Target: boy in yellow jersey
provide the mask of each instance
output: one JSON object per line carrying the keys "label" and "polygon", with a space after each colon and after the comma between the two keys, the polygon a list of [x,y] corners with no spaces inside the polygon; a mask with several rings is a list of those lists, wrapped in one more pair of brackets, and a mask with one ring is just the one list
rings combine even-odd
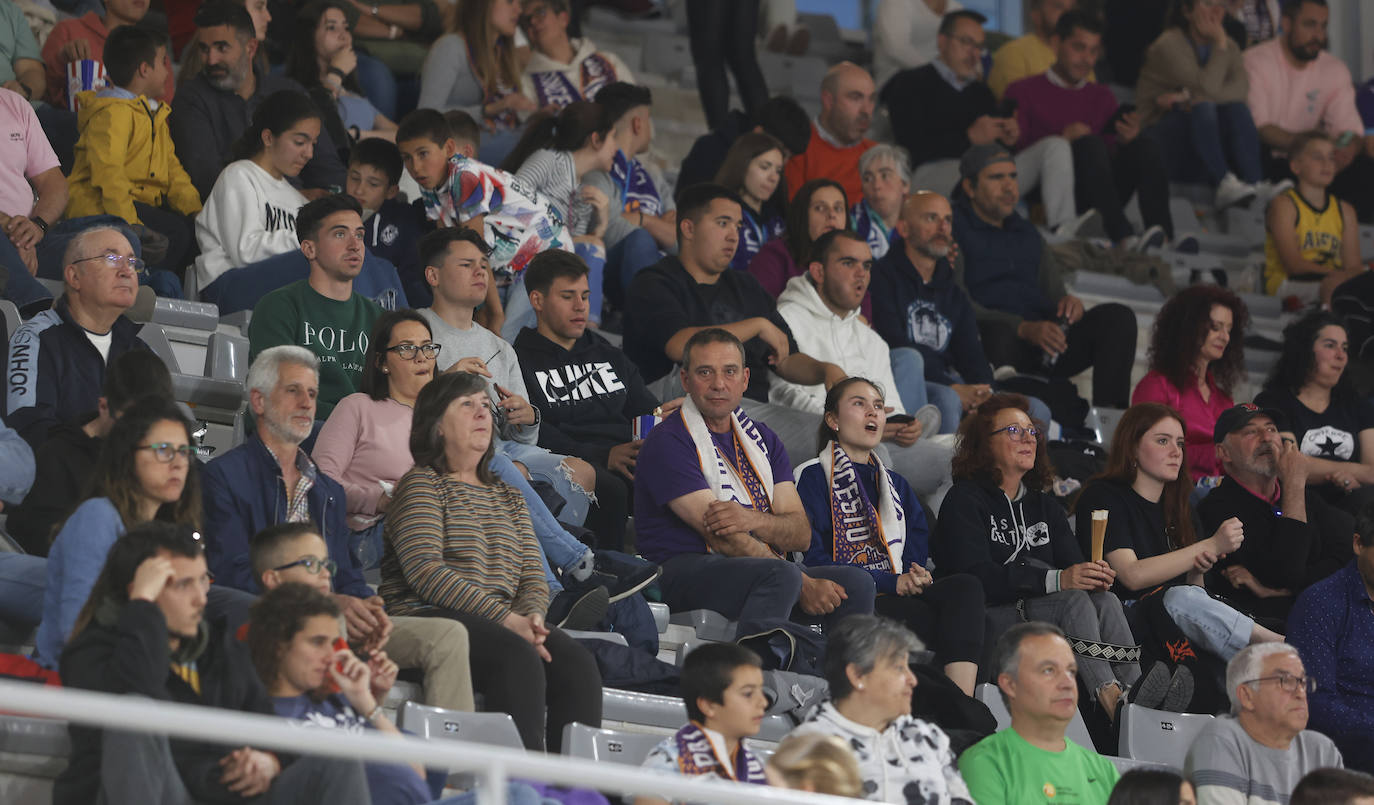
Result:
{"label": "boy in yellow jersey", "polygon": [[1304,303],[1318,302],[1329,308],[1332,292],[1337,286],[1364,271],[1359,250],[1358,225],[1354,208],[1331,194],[1328,188],[1335,174],[1335,144],[1326,133],[1312,131],[1296,135],[1289,149],[1290,168],[1295,178],[1295,186],[1274,197],[1267,210],[1264,282],[1265,293],[1285,297],[1294,296]]}

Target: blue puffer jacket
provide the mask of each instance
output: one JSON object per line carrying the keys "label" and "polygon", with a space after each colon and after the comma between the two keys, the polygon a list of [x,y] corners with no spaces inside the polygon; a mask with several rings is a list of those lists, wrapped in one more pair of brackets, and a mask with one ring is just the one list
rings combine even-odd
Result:
{"label": "blue puffer jacket", "polygon": [[[249,548],[251,538],[266,527],[285,522],[288,508],[287,494],[277,460],[259,438],[250,435],[248,441],[209,463],[202,474],[207,561],[217,583],[252,593],[261,592],[251,568]],[[342,485],[324,474],[310,460],[310,468],[314,473],[314,483],[308,494],[310,519],[321,529],[330,556],[339,566],[333,578],[333,591],[363,598],[371,597],[374,593],[364,580],[362,570],[349,548],[350,534],[346,521],[346,500]]]}
{"label": "blue puffer jacket", "polygon": [[[5,422],[14,429],[35,449],[45,441],[51,428],[60,423],[73,424],[96,409],[103,385],[107,362],[88,338],[84,329],[72,319],[65,296],[50,309],[36,315],[18,328],[10,339],[4,372],[6,393]],[[147,347],[137,336],[139,325],[122,316],[112,326],[108,360],[112,361],[126,352]]]}

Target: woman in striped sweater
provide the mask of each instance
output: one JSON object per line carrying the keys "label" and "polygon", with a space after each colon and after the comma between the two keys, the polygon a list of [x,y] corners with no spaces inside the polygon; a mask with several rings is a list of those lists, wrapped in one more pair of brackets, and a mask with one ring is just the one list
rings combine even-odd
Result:
{"label": "woman in striped sweater", "polygon": [[427,384],[416,399],[409,447],[417,465],[398,481],[386,523],[386,552],[383,559],[381,592],[392,614],[449,617],[464,623],[477,650],[470,653],[474,688],[485,696],[485,709],[511,713],[527,748],[560,751],[563,726],[573,721],[599,726],[601,714],[600,676],[593,655],[560,630],[544,623],[550,595],[526,504],[518,491],[500,481],[491,470],[493,422],[485,379],[475,374],[457,372],[443,375]]}

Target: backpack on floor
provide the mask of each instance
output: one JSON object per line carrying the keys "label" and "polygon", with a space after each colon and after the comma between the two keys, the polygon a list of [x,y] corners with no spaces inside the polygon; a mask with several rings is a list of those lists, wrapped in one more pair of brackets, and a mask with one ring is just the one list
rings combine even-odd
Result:
{"label": "backpack on floor", "polygon": [[764,671],[779,670],[815,676],[823,676],[822,668],[826,647],[825,637],[820,633],[804,625],[781,619],[762,619],[753,621],[739,621],[735,642],[755,652],[761,658]]}

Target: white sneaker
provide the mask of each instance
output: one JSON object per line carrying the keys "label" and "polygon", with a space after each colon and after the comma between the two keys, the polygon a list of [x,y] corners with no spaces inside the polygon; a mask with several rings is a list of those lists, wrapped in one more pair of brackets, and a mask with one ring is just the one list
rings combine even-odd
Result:
{"label": "white sneaker", "polygon": [[1144,254],[1150,250],[1163,247],[1168,239],[1161,225],[1153,225],[1138,235],[1131,235],[1122,241],[1122,251]]}
{"label": "white sneaker", "polygon": [[1105,230],[1102,224],[1100,213],[1095,209],[1090,209],[1073,220],[1062,224],[1052,230],[1054,236],[1061,240],[1099,236],[1105,234]]}
{"label": "white sneaker", "polygon": [[1262,181],[1256,185],[1257,195],[1257,199],[1260,203],[1262,207],[1267,207],[1270,201],[1287,190],[1295,186],[1292,179],[1283,179],[1277,182]]}
{"label": "white sneaker", "polygon": [[921,439],[938,434],[942,423],[942,418],[939,410],[934,404],[928,404],[913,412],[914,419],[922,424],[922,432]]}
{"label": "white sneaker", "polygon": [[1242,181],[1232,173],[1228,172],[1218,185],[1215,193],[1214,206],[1219,210],[1251,201],[1256,197],[1257,192],[1255,187]]}

